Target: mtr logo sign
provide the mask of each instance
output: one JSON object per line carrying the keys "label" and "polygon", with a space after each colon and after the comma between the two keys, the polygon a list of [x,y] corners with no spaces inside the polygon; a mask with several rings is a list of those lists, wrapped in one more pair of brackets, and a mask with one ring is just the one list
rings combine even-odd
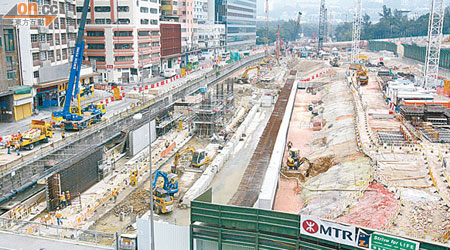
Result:
{"label": "mtr logo sign", "polygon": [[31,21],[37,19],[44,19],[44,25],[47,26],[55,20],[57,16],[58,12],[58,5],[49,5],[47,4],[39,5],[36,3],[18,3],[5,15],[1,18],[14,19],[20,21]]}
{"label": "mtr logo sign", "polygon": [[356,246],[356,227],[341,225],[341,224],[324,221],[314,218],[302,215],[301,220],[300,233],[306,235],[334,242],[352,246]]}

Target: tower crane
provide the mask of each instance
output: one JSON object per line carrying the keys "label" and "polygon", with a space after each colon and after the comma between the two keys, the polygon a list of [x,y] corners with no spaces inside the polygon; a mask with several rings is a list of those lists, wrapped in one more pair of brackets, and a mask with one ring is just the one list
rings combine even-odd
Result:
{"label": "tower crane", "polygon": [[268,45],[269,37],[268,39],[269,33],[269,0],[266,0],[265,13],[266,17],[265,38],[265,57],[267,58],[269,55],[269,49]]}
{"label": "tower crane", "polygon": [[443,25],[444,13],[444,0],[431,0],[431,4],[429,21],[428,32],[428,37],[426,54],[424,72],[424,87],[437,87],[438,83],[439,67],[440,52],[441,46]]}
{"label": "tower crane", "polygon": [[318,47],[318,51],[316,52],[320,53],[320,52],[323,48],[323,43],[326,25],[326,15],[325,0],[321,0],[320,8],[319,27],[319,32]]}
{"label": "tower crane", "polygon": [[354,65],[358,64],[359,53],[360,37],[361,30],[362,16],[362,0],[356,0],[355,13],[355,14],[353,22],[352,43],[351,65],[351,66]]}
{"label": "tower crane", "polygon": [[[302,11],[301,13],[299,10],[298,15],[296,23],[296,34],[297,36],[299,32],[300,20],[301,22]],[[301,35],[300,36],[301,38]]]}

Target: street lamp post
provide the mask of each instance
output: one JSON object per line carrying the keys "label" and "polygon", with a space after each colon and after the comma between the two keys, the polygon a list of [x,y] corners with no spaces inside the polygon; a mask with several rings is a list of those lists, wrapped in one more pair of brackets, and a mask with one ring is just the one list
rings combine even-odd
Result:
{"label": "street lamp post", "polygon": [[[150,190],[150,223],[151,227],[150,230],[151,246],[150,250],[155,250],[154,237],[154,219],[153,204],[153,200],[152,175],[152,159],[151,154],[152,156],[151,141],[152,143],[151,134],[151,126],[150,122],[151,120],[149,119],[149,166],[150,174],[149,172]],[[141,120],[143,116],[141,113],[140,113],[133,115],[133,119],[137,120]],[[150,110],[149,112],[149,117],[150,119]]]}

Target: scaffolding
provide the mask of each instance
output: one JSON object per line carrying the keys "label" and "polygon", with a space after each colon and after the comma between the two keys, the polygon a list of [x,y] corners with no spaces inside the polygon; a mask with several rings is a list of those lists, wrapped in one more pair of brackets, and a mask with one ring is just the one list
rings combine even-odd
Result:
{"label": "scaffolding", "polygon": [[197,136],[202,137],[211,137],[222,129],[227,121],[233,116],[234,106],[234,94],[233,81],[229,79],[228,81],[217,84],[213,90],[207,91],[206,89],[202,89],[202,100],[200,104],[194,106],[193,110],[194,114],[193,118],[193,122]]}

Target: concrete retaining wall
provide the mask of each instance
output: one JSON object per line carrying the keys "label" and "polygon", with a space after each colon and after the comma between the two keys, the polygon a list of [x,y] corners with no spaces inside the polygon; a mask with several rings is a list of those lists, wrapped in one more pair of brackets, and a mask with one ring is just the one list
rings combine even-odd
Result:
{"label": "concrete retaining wall", "polygon": [[296,84],[294,82],[289,98],[285,112],[276,140],[270,161],[264,179],[258,199],[253,207],[268,209],[272,209],[273,205],[279,178],[279,174],[282,163],[288,133],[289,125],[294,106],[295,98],[297,90]]}
{"label": "concrete retaining wall", "polygon": [[[237,145],[242,136],[247,130],[250,124],[254,118],[259,108],[259,105],[254,105],[243,122],[236,131],[234,135],[221,151],[208,166],[205,170],[201,176],[194,184],[186,193],[180,206],[186,207],[190,207],[190,202],[205,191],[210,185],[216,175],[222,168],[230,157],[234,155]],[[246,139],[250,137],[245,137]]]}

